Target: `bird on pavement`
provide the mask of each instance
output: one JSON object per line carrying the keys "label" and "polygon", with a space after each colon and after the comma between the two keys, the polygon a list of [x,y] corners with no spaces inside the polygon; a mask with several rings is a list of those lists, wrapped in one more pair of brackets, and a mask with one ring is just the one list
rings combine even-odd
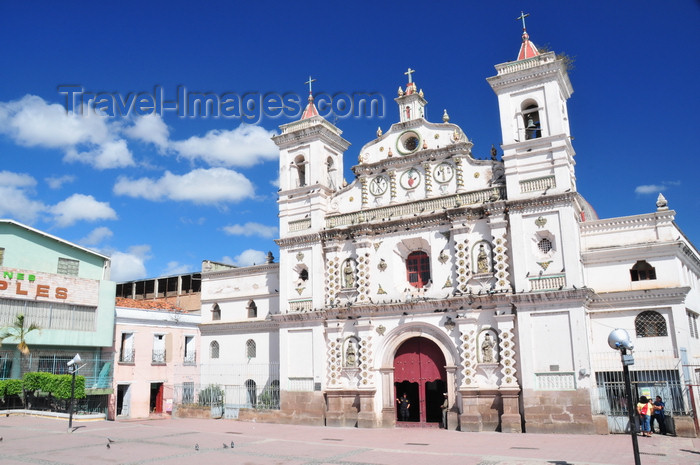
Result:
{"label": "bird on pavement", "polygon": [[194,447],[197,452],[199,449],[199,445],[197,444],[196,443]]}

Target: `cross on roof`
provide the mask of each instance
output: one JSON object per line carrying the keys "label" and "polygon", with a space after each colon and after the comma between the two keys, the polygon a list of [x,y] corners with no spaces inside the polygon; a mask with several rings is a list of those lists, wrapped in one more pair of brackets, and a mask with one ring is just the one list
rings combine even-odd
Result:
{"label": "cross on roof", "polygon": [[311,78],[313,77],[309,76],[309,80],[304,83],[309,85],[309,92],[311,95],[312,91],[312,82],[314,82],[317,80]]}
{"label": "cross on roof", "polygon": [[409,67],[407,71],[403,74],[408,75],[408,83],[412,83],[412,73],[416,72]]}
{"label": "cross on roof", "polygon": [[523,28],[524,32],[526,29],[525,18],[530,15],[529,13],[525,14],[522,10],[521,13],[521,15],[515,20],[522,20]]}

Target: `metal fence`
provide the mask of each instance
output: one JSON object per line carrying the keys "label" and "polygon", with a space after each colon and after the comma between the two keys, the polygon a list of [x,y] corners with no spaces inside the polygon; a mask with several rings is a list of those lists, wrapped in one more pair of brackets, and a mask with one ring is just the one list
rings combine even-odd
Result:
{"label": "metal fence", "polygon": [[279,364],[251,364],[229,365],[215,365],[201,364],[201,384],[185,383],[174,385],[173,403],[176,410],[178,406],[196,405],[202,407],[210,407],[212,417],[236,418],[240,408],[271,409],[280,409]]}
{"label": "metal fence", "polygon": [[[16,351],[0,351],[0,379],[20,378],[24,373],[37,371],[58,374],[69,374],[67,363],[74,357],[75,352],[56,353],[55,351],[49,352],[34,349],[30,354],[20,357]],[[97,356],[81,355],[82,360],[78,374],[85,377],[85,389],[108,389],[112,387],[113,371],[113,359],[111,355]]]}
{"label": "metal fence", "polygon": [[[691,396],[691,381],[685,372],[681,359],[666,351],[635,351],[633,354],[635,363],[629,367],[633,405],[637,403],[642,394],[653,399],[659,395],[665,403],[665,412],[668,417],[679,416],[694,416],[695,412]],[[611,432],[624,432],[629,431],[626,391],[623,377],[622,364],[619,353],[594,353],[592,357],[595,387],[592,391],[592,403],[595,413],[606,415]]]}

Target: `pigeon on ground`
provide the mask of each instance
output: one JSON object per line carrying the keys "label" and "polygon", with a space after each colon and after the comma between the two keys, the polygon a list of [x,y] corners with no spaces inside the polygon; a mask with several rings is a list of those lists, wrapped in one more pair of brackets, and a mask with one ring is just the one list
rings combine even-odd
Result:
{"label": "pigeon on ground", "polygon": [[196,443],[194,447],[197,452],[199,449],[199,445],[197,444]]}
{"label": "pigeon on ground", "polygon": [[106,446],[109,450],[111,447],[109,443],[107,443]]}
{"label": "pigeon on ground", "polygon": [[234,448],[234,443],[235,442],[231,441],[230,446],[232,448]]}
{"label": "pigeon on ground", "polygon": [[229,447],[226,443],[223,443],[223,448],[225,449]]}
{"label": "pigeon on ground", "polygon": [[110,443],[114,443],[115,441],[108,437],[107,438],[108,442]]}

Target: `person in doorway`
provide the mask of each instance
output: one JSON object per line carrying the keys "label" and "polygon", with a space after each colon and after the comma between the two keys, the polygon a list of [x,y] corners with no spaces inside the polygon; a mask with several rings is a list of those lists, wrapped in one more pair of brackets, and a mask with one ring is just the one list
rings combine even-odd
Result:
{"label": "person in doorway", "polygon": [[654,404],[645,396],[641,396],[637,405],[637,410],[640,417],[642,436],[651,437],[651,428],[650,424],[651,416],[654,411]]}
{"label": "person in doorway", "polygon": [[448,429],[448,415],[449,407],[448,394],[444,392],[444,399],[443,403],[441,407],[442,413],[442,426],[444,429]]}
{"label": "person in doorway", "polygon": [[409,421],[409,416],[410,402],[405,392],[401,397],[396,399],[399,406],[399,415],[400,421]]}
{"label": "person in doorway", "polygon": [[650,431],[654,432],[653,431],[653,423],[655,419],[658,424],[660,434],[665,435],[667,434],[666,430],[665,417],[665,404],[660,396],[656,396],[656,398],[653,404],[654,405],[654,409],[650,425]]}

